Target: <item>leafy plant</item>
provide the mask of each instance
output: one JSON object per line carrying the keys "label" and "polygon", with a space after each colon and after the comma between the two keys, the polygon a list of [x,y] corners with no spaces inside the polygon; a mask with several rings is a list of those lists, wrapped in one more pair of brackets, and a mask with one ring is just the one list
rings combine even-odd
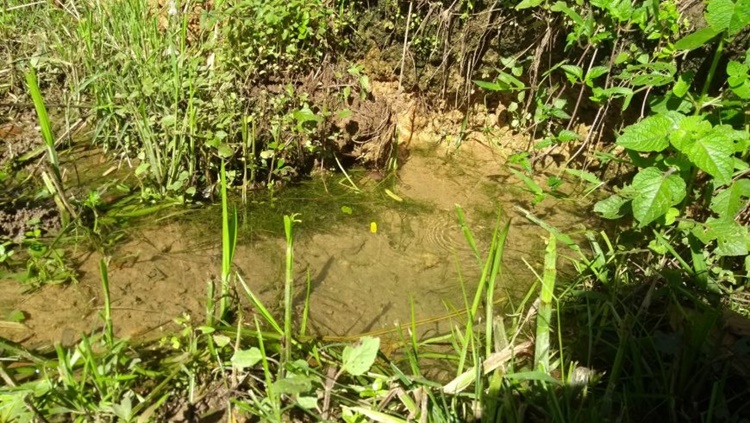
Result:
{"label": "leafy plant", "polygon": [[[674,84],[670,94],[684,101],[672,103],[672,107],[657,108],[656,113],[625,129],[616,141],[618,145],[625,148],[638,170],[633,179],[616,194],[596,204],[595,210],[607,218],[616,219],[629,214],[635,218],[638,227],[657,226],[657,238],[687,243],[692,251],[695,269],[687,268],[695,274],[701,269],[703,259],[695,254],[695,250],[706,249],[707,253],[722,257],[746,256],[750,248],[750,237],[747,226],[736,220],[750,198],[749,185],[744,177],[750,167],[747,162],[749,143],[748,122],[729,119],[724,123],[724,116],[741,115],[750,105],[746,96],[747,70],[750,63],[747,56],[743,63],[733,60],[729,61],[726,68],[728,87],[712,98],[708,90],[717,74],[719,61],[724,44],[730,42],[737,33],[750,25],[750,2],[717,0],[709,3],[705,18],[710,25],[683,38],[674,45],[678,49],[687,50],[694,49],[714,40],[718,45],[700,92],[694,93],[689,89],[692,76],[681,76]],[[658,252],[667,253],[666,249],[652,242],[651,246]]]}

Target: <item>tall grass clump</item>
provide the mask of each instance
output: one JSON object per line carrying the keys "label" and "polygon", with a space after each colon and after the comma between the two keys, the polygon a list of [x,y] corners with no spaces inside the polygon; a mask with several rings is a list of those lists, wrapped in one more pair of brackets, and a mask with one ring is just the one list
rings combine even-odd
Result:
{"label": "tall grass clump", "polygon": [[[124,160],[136,160],[136,172],[150,195],[184,195],[198,198],[210,195],[217,182],[222,159],[227,167],[230,184],[241,182],[247,186],[289,176],[293,165],[304,158],[288,142],[278,139],[278,133],[290,134],[297,123],[291,114],[303,105],[293,91],[284,90],[273,95],[259,87],[287,82],[308,72],[331,48],[344,22],[322,2],[235,0],[216,2],[169,2],[164,8],[145,0],[133,0],[125,2],[82,4],[81,17],[76,23],[76,36],[82,43],[81,60],[85,77],[78,89],[93,100],[96,125],[94,141]],[[253,89],[259,89],[264,93],[250,95]],[[252,120],[252,133],[247,127]]]}

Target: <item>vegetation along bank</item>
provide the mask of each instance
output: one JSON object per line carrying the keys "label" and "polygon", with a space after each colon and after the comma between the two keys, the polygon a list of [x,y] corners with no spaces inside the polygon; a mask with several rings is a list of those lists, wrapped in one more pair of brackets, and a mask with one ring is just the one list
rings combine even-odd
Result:
{"label": "vegetation along bank", "polygon": [[749,234],[750,0],[492,0],[193,0],[6,0],[0,14],[0,340],[0,421],[343,421],[347,422],[542,421],[746,421],[750,416]]}

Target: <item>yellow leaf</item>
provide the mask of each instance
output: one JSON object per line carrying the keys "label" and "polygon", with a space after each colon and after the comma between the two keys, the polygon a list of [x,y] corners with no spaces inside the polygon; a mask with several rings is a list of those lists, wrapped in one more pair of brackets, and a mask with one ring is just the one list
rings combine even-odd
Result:
{"label": "yellow leaf", "polygon": [[377,227],[377,223],[375,222],[371,222],[370,225],[370,232],[374,234],[377,233],[378,228]]}

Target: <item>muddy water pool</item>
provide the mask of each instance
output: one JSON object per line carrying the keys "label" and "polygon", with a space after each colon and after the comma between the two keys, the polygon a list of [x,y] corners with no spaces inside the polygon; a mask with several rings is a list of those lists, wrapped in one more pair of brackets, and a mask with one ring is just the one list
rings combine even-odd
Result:
{"label": "muddy water pool", "polygon": [[[402,167],[393,190],[410,208],[386,195],[376,182],[361,174],[355,180],[362,190],[372,192],[325,199],[325,192],[291,201],[303,210],[306,201],[334,201],[336,217],[324,225],[317,224],[320,216],[301,215],[294,234],[296,301],[301,311],[309,274],[310,286],[310,330],[316,334],[331,336],[355,335],[393,328],[394,324],[409,322],[412,310],[426,332],[443,330],[441,317],[463,307],[463,293],[474,295],[482,266],[468,246],[456,217],[456,204],[461,205],[476,236],[480,253],[486,253],[498,209],[513,221],[506,245],[503,272],[497,296],[513,298],[525,293],[535,279],[528,265],[540,270],[546,232],[520,215],[515,206],[531,209],[531,196],[490,152],[480,147],[449,152],[437,150],[422,154],[414,153]],[[109,278],[115,328],[120,336],[153,337],[175,329],[174,318],[189,316],[196,326],[203,322],[208,281],[218,281],[221,264],[220,232],[217,228],[219,209],[214,208],[212,217],[165,219],[128,230],[128,237],[111,253]],[[22,325],[0,324],[0,336],[32,345],[74,342],[81,334],[100,327],[99,313],[103,302],[98,264],[103,255],[80,248],[74,252],[80,276],[77,283],[64,286],[49,286],[30,294],[23,294],[17,282],[1,281],[6,294],[0,301],[0,317],[21,309],[28,318]],[[279,221],[278,230],[241,231],[234,262],[236,270],[269,308],[278,310],[284,278],[284,239],[280,224],[283,212],[265,217]],[[579,200],[547,198],[532,209],[536,216],[565,231],[573,233],[589,223],[585,205]],[[360,211],[357,195],[381,196],[383,201],[369,202],[365,217]],[[328,184],[339,184],[341,175],[328,177]],[[249,217],[243,226],[260,226]],[[245,297],[240,287],[237,297]],[[371,223],[378,225],[374,234]]]}

